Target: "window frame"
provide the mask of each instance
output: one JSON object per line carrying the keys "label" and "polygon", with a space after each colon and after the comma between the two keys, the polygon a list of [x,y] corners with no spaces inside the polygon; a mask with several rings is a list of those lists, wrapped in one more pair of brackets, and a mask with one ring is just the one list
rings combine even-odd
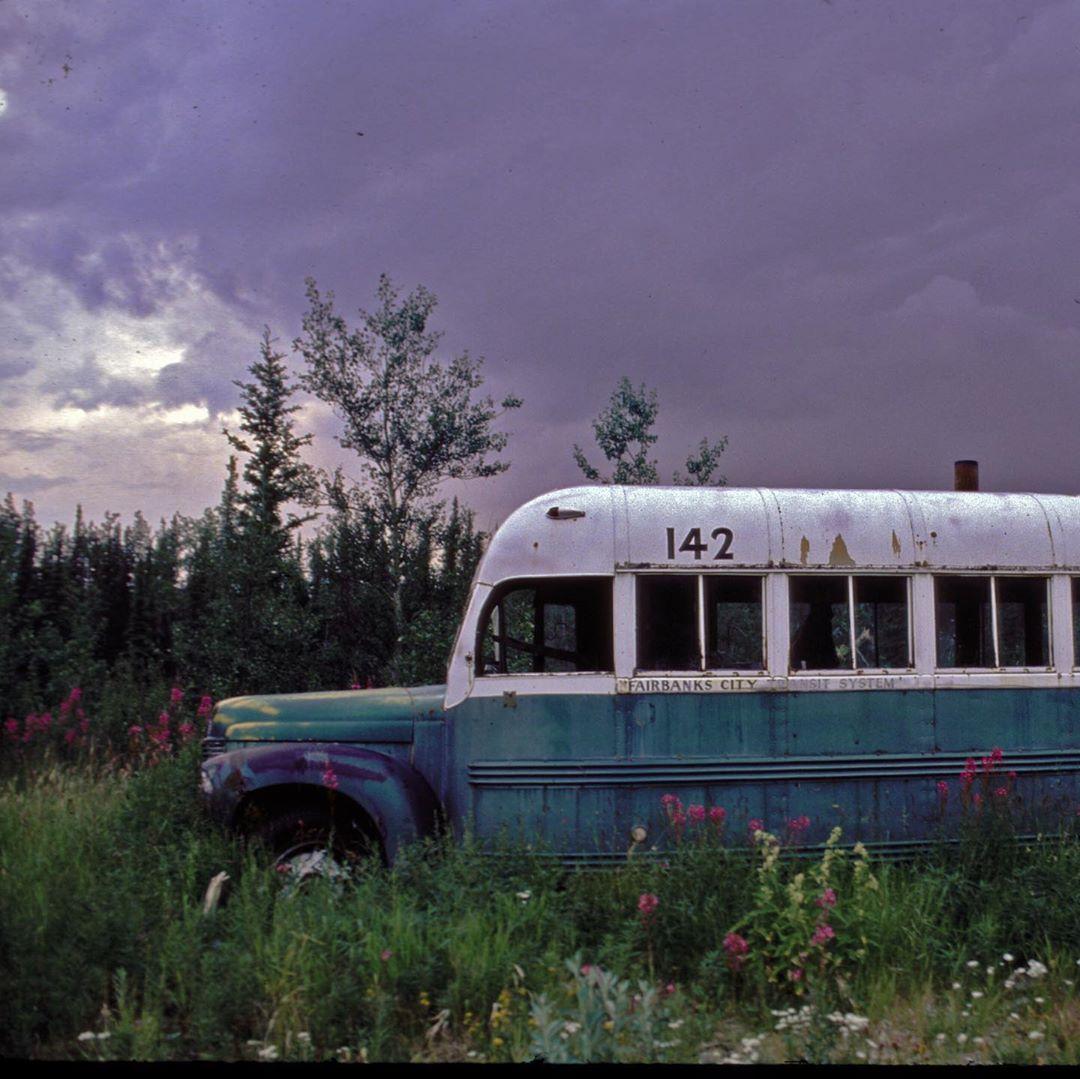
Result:
{"label": "window frame", "polygon": [[[483,603],[476,624],[472,670],[472,680],[555,678],[600,677],[614,678],[616,665],[615,642],[616,603],[614,577],[601,574],[566,574],[514,577],[503,580],[493,587]],[[576,582],[604,583],[608,586],[606,598],[608,625],[606,638],[609,667],[566,671],[487,671],[483,669],[485,636],[489,624],[494,620],[497,635],[493,642],[496,654],[504,664],[501,620],[503,615],[502,602],[506,596],[517,590],[533,589],[534,593],[574,584]]]}
{"label": "window frame", "polygon": [[[632,677],[678,676],[709,677],[767,676],[769,672],[769,573],[741,570],[717,570],[710,572],[663,567],[653,570],[635,570],[631,575],[634,581],[631,612],[631,623],[633,631],[633,654]],[[695,591],[696,609],[696,636],[700,667],[695,668],[655,670],[639,667],[638,633],[640,629],[638,617],[639,608],[638,579],[657,576],[692,577],[698,579]],[[706,604],[706,578],[720,578],[724,577],[756,578],[759,582],[760,600],[761,666],[753,668],[708,667]]]}
{"label": "window frame", "polygon": [[[786,676],[795,678],[808,676],[819,677],[832,676],[845,677],[861,673],[872,674],[882,673],[917,674],[914,596],[914,574],[910,572],[896,573],[868,572],[832,572],[817,570],[783,573],[785,581],[785,613],[788,634],[787,653],[785,660]],[[848,642],[851,659],[851,666],[824,668],[793,668],[791,664],[792,628],[791,621],[792,603],[790,582],[799,578],[845,578],[848,615]],[[904,581],[904,600],[906,615],[906,637],[908,665],[900,667],[857,667],[857,641],[854,581],[856,577]]]}
{"label": "window frame", "polygon": [[[932,591],[931,620],[933,631],[934,673],[978,672],[1013,673],[1037,672],[1042,673],[1055,671],[1055,644],[1053,610],[1054,606],[1053,575],[1045,572],[1032,573],[1014,572],[995,573],[973,572],[935,572],[930,575],[933,583]],[[937,581],[951,578],[963,578],[989,580],[990,584],[991,632],[994,666],[943,666],[938,663]],[[1001,656],[998,621],[998,595],[997,580],[1003,579],[1043,580],[1047,626],[1046,651],[1046,664],[1039,666],[1021,665],[1003,666],[1000,661]],[[1075,638],[1073,646],[1073,669],[1076,669]]]}

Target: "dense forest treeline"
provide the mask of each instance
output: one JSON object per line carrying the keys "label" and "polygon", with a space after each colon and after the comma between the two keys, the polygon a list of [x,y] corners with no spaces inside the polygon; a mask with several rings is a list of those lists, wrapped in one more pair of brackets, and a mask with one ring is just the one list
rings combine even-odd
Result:
{"label": "dense forest treeline", "polygon": [[115,513],[100,523],[86,522],[79,511],[72,526],[41,527],[29,502],[19,509],[10,493],[0,507],[0,698],[7,716],[54,705],[75,685],[98,687],[117,681],[143,686],[172,682],[216,698],[241,692],[337,689],[401,680],[412,683],[440,681],[483,541],[470,512],[457,506],[430,506],[407,545],[404,634],[395,670],[389,666],[395,650],[394,591],[385,539],[373,510],[357,498],[332,507],[316,534],[306,543],[298,536],[269,561],[257,534],[243,525],[234,466],[219,505],[194,518],[177,515],[153,528],[140,513],[126,526]]}

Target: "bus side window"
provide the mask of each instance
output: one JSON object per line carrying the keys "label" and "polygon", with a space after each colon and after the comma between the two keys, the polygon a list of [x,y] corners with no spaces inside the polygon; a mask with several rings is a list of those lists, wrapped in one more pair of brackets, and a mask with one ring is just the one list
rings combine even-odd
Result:
{"label": "bus side window", "polygon": [[1080,578],[1073,577],[1071,585],[1072,589],[1072,612],[1073,634],[1073,667],[1080,667]]}
{"label": "bus side window", "polygon": [[995,666],[990,592],[991,582],[989,577],[935,577],[935,604],[937,663],[938,668],[990,668]]}
{"label": "bus side window", "polygon": [[790,666],[793,671],[811,670],[852,669],[847,577],[837,575],[821,576],[796,575],[789,578],[790,616]]}
{"label": "bus side window", "polygon": [[1043,577],[995,577],[999,663],[1003,667],[1046,667],[1049,662],[1048,579]]}
{"label": "bus side window", "polygon": [[478,675],[536,673],[613,672],[612,585],[608,578],[554,578],[538,580],[508,582],[500,586],[489,601],[481,623],[477,668]]}
{"label": "bus side window", "polygon": [[642,574],[636,577],[637,669],[645,671],[696,671],[702,668],[698,637],[698,578],[690,575],[652,575]]}
{"label": "bus side window", "polygon": [[908,621],[908,577],[857,576],[854,581],[856,668],[907,668],[912,665]]}
{"label": "bus side window", "polygon": [[706,629],[706,668],[713,670],[764,670],[762,606],[762,578],[754,576],[732,576],[725,574],[705,577]]}

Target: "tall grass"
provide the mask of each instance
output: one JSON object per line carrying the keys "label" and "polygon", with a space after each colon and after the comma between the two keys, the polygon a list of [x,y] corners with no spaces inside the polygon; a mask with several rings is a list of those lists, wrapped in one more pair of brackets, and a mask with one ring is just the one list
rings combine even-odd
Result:
{"label": "tall grass", "polygon": [[[665,864],[633,859],[619,870],[567,873],[533,852],[510,848],[493,860],[469,844],[430,843],[411,848],[391,872],[370,864],[349,881],[313,880],[296,890],[259,855],[205,822],[195,798],[197,758],[190,747],[135,770],[90,755],[77,765],[44,756],[0,780],[0,1053],[9,1056],[142,1059],[565,1059],[570,1060],[859,1059],[1073,1061],[1080,1011],[1072,983],[1080,950],[1080,847],[1068,834],[1029,846],[1013,844],[988,821],[956,847],[941,846],[913,862],[880,864],[844,849],[842,836],[827,859],[772,858],[772,838],[727,846],[713,833],[688,831]],[[231,878],[221,904],[204,912],[206,885],[221,870]]]}

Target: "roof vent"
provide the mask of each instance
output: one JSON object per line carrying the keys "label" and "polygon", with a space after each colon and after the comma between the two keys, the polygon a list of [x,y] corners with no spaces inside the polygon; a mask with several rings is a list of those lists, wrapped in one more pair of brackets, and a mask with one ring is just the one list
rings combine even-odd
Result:
{"label": "roof vent", "polygon": [[977,492],[979,488],[979,469],[978,462],[974,460],[959,460],[954,462],[954,491],[970,491]]}
{"label": "roof vent", "polygon": [[551,519],[562,520],[585,517],[585,511],[583,510],[553,506],[547,510],[546,516]]}

